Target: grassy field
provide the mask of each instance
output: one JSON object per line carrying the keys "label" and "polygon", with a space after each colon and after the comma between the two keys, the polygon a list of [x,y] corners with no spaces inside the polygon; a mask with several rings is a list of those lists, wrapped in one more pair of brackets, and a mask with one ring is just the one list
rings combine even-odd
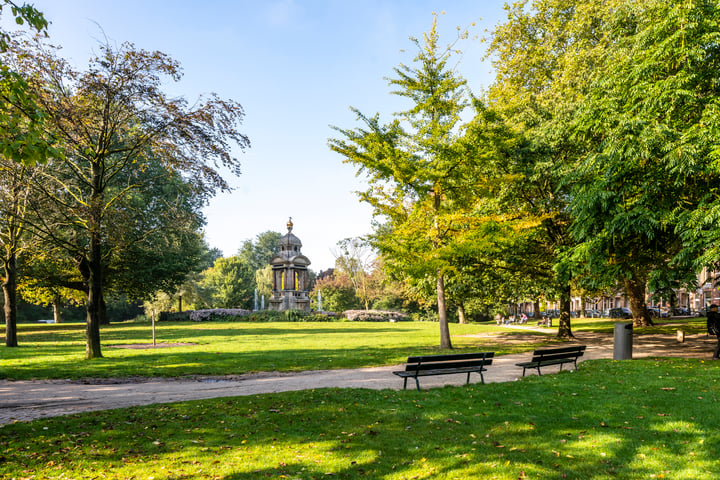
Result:
{"label": "grassy field", "polygon": [[[126,345],[147,346],[152,342],[151,324],[147,322],[124,322],[102,327],[103,358],[85,362],[85,324],[19,324],[19,348],[0,347],[0,378],[13,380],[32,379],[66,379],[141,376],[227,375],[263,371],[297,371],[319,369],[350,368],[400,364],[410,355],[439,353],[439,328],[436,323],[426,322],[376,323],[354,322],[311,323],[183,322],[157,323],[156,340],[158,344],[189,344],[170,348],[117,348]],[[517,337],[518,331],[490,324],[450,324],[453,346],[459,351],[495,351],[498,355],[531,350],[537,346],[557,343],[555,328],[541,332],[523,331],[524,335],[536,338],[520,341],[506,342]],[[705,332],[705,318],[689,319],[673,319],[670,325],[634,330],[636,334],[651,333],[674,334],[679,327],[690,333]],[[591,331],[612,333],[614,319],[572,319],[573,328],[575,332]]]}
{"label": "grassy field", "polygon": [[[103,358],[85,362],[85,326],[81,324],[25,324],[19,326],[19,348],[0,348],[0,378],[15,380],[21,379],[150,376],[216,375],[239,374],[261,371],[293,371],[390,365],[403,363],[409,355],[439,353],[439,324],[420,322],[381,323],[345,322],[323,323],[166,322],[156,326],[157,343],[183,343],[191,345],[169,348],[143,349],[115,348],[120,345],[138,345],[151,343],[152,336],[150,323],[128,322],[102,327]],[[460,325],[451,326],[454,347],[460,351],[479,351],[491,349],[500,354],[532,349],[531,343],[507,344],[496,337],[481,336],[488,333],[513,337],[516,332],[500,327],[476,324]],[[542,344],[557,342],[549,329],[547,334],[529,332]]]}
{"label": "grassy field", "polygon": [[577,372],[528,377],[516,382],[441,388],[427,391],[376,391],[357,389],[326,389],[200,401],[97,412],[9,425],[0,428],[0,478],[145,479],[410,479],[665,479],[708,480],[720,477],[720,416],[717,406],[720,401],[720,363],[675,359],[651,359],[626,361],[594,360],[583,362]]}
{"label": "grassy field", "polygon": [[[324,389],[177,403],[89,413],[0,426],[0,479],[305,479],[556,479],[671,479],[708,480],[720,477],[720,363],[689,359],[645,359],[624,361],[588,360],[575,372],[526,377],[516,382],[450,387],[421,391]],[[422,323],[172,323],[158,325],[158,341],[198,345],[153,350],[112,348],[112,345],[149,343],[150,324],[130,322],[103,328],[104,359],[84,362],[84,325],[21,325],[19,349],[0,348],[0,371],[4,378],[62,378],[243,373],[248,371],[334,368],[401,363],[408,354],[437,352],[438,324]],[[453,342],[459,350],[492,350],[505,353],[535,348],[531,337],[516,342],[519,331],[491,325],[452,325]],[[689,333],[704,331],[704,318],[637,332],[673,334],[679,327]],[[575,331],[613,331],[613,320],[573,320]],[[536,339],[542,345],[554,342],[553,329]]]}

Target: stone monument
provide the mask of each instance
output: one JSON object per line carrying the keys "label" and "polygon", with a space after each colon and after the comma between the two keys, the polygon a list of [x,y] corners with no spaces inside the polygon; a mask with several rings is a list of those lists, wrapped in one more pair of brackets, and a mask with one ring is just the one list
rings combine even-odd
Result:
{"label": "stone monument", "polygon": [[279,239],[279,251],[271,260],[273,285],[271,298],[269,300],[269,309],[277,311],[296,310],[310,312],[311,307],[309,293],[308,265],[312,262],[301,253],[302,242],[292,233],[293,227],[292,218],[287,222],[288,233]]}

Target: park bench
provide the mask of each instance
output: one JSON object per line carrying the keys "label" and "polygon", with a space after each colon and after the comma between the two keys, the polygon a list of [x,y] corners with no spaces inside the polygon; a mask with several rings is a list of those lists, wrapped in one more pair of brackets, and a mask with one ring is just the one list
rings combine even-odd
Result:
{"label": "park bench", "polygon": [[396,371],[392,373],[404,379],[403,389],[407,389],[407,378],[414,378],[416,383],[417,390],[420,391],[419,376],[425,376],[467,373],[467,382],[469,385],[470,379],[470,374],[476,372],[480,374],[481,381],[484,385],[484,378],[482,372],[486,371],[486,366],[491,364],[494,356],[494,352],[484,352],[480,353],[456,354],[439,355],[413,356],[408,358],[404,371]]}
{"label": "park bench", "polygon": [[540,368],[545,366],[554,365],[560,365],[560,370],[562,370],[562,365],[566,363],[572,363],[577,370],[577,359],[583,355],[586,348],[585,345],[577,346],[534,350],[531,361],[515,364],[523,368],[523,375],[525,377],[526,369],[531,368],[536,368],[539,376],[541,375]]}

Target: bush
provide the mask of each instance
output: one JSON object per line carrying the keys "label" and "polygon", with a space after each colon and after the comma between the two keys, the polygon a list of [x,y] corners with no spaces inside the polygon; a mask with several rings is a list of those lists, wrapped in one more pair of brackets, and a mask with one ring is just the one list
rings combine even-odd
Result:
{"label": "bush", "polygon": [[248,310],[236,309],[212,309],[210,310],[202,310],[179,312],[162,312],[159,314],[158,321],[215,321],[219,320],[230,321],[239,321],[260,323],[269,322],[326,322],[337,321],[341,318],[335,313],[330,312],[324,313],[317,312],[309,313],[297,310],[280,311],[268,310],[256,311],[252,312]]}
{"label": "bush", "polygon": [[194,321],[199,322],[203,321],[224,320],[237,320],[250,314],[250,310],[238,309],[211,309],[207,310],[199,310],[180,312],[161,312],[159,316],[159,321]]}
{"label": "bush", "polygon": [[342,313],[349,321],[364,321],[387,322],[406,321],[410,319],[405,313],[393,311],[379,310],[348,310]]}

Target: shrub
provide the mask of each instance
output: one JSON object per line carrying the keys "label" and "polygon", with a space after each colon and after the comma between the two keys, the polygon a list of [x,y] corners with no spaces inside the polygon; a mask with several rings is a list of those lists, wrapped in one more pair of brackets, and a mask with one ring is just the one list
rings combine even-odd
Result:
{"label": "shrub", "polygon": [[210,309],[208,310],[199,310],[180,312],[161,312],[159,316],[159,321],[194,321],[199,322],[204,321],[237,319],[248,315],[251,311],[242,309]]}
{"label": "shrub", "polygon": [[392,322],[409,320],[408,316],[401,312],[382,310],[349,310],[342,313],[350,321],[372,321],[383,322],[387,321]]}

